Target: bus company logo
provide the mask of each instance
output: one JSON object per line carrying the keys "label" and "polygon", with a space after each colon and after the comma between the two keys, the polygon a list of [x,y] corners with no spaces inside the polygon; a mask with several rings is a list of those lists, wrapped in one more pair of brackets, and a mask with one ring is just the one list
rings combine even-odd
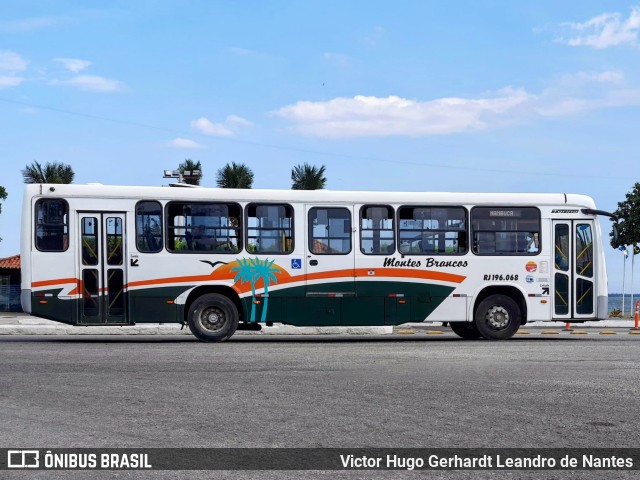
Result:
{"label": "bus company logo", "polygon": [[537,263],[533,261],[529,261],[526,265],[525,267],[527,272],[535,272],[537,269]]}
{"label": "bus company logo", "polygon": [[562,214],[572,214],[577,213],[580,211],[576,209],[553,209],[551,213]]}
{"label": "bus company logo", "polygon": [[20,468],[20,469],[29,468],[39,468],[39,450],[8,450],[7,455],[7,468],[15,469]]}

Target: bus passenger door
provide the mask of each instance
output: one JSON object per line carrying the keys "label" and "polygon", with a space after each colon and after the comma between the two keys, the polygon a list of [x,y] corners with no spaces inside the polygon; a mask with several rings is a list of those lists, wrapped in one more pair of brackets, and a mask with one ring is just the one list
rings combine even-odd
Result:
{"label": "bus passenger door", "polygon": [[83,324],[123,324],[127,323],[124,287],[126,283],[125,254],[125,213],[116,213],[84,212],[78,214],[80,257],[78,261],[81,296],[79,304],[79,321]]}
{"label": "bus passenger door", "polygon": [[593,232],[594,226],[592,220],[553,221],[554,248],[553,277],[552,281],[553,295],[553,308],[552,317],[556,319],[583,319],[595,318],[596,314],[595,303],[595,264],[593,242]]}
{"label": "bus passenger door", "polygon": [[343,307],[343,298],[355,298],[355,252],[353,207],[307,205],[305,211],[307,218],[305,271],[306,275],[305,303],[309,315],[320,324],[331,325],[340,325]]}

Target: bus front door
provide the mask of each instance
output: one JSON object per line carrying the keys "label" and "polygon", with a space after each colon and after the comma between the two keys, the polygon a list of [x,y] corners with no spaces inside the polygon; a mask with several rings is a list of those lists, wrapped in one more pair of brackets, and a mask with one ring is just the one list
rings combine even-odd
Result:
{"label": "bus front door", "polygon": [[308,317],[321,325],[341,325],[343,312],[349,312],[355,300],[355,250],[353,212],[353,206],[346,207],[309,205],[305,208],[308,222],[305,252],[306,293],[304,301]]}
{"label": "bus front door", "polygon": [[553,274],[552,283],[553,295],[552,318],[557,319],[591,319],[596,317],[595,274],[595,266],[593,239],[594,224],[592,220],[553,220],[554,250]]}
{"label": "bus front door", "polygon": [[125,213],[97,212],[82,212],[78,214],[79,237],[79,259],[78,259],[81,296],[79,304],[79,321],[83,324],[123,324],[127,323],[125,295],[124,289],[126,284],[125,253]]}

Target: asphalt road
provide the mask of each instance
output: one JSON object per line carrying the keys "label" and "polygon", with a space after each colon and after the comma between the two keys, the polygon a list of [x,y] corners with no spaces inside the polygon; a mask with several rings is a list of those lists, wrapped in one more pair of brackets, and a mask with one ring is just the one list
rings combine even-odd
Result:
{"label": "asphalt road", "polygon": [[[13,337],[0,337],[0,446],[7,448],[120,447],[356,447],[640,447],[640,339],[630,335],[522,336],[505,342],[463,341],[450,334],[437,336],[331,337],[236,337],[222,344],[205,344],[189,337]],[[189,472],[186,478],[424,478],[425,472]],[[568,472],[531,473],[429,472],[430,478],[566,478]],[[608,478],[601,472],[575,472],[570,478]],[[177,478],[176,472],[146,472],[148,478]],[[42,472],[37,478],[67,478],[64,472]],[[634,478],[634,472],[611,472],[611,478]],[[93,471],[92,478],[110,478],[114,473]],[[140,473],[118,472],[119,478],[139,478]]]}

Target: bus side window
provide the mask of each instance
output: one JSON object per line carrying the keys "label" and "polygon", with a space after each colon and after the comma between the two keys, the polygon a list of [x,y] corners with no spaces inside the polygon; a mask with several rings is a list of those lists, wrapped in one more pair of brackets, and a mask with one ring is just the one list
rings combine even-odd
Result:
{"label": "bus side window", "polygon": [[246,209],[247,227],[247,252],[258,253],[290,254],[294,249],[293,226],[293,209],[290,205],[284,204],[249,204]]}
{"label": "bus side window", "polygon": [[140,201],[136,206],[136,244],[138,251],[146,253],[155,253],[161,251],[163,246],[162,207],[160,203],[156,201]]}
{"label": "bus side window", "polygon": [[360,215],[360,248],[363,253],[369,255],[388,255],[395,253],[395,238],[394,211],[391,206],[378,206],[366,205],[361,208]]}
{"label": "bus side window", "polygon": [[506,255],[528,255],[540,253],[540,232],[541,228],[540,211],[534,207],[474,207],[471,212],[471,218],[474,252],[479,255],[487,254]]}
{"label": "bus side window", "polygon": [[173,253],[205,252],[210,253],[232,253],[240,251],[242,247],[241,240],[241,208],[239,204],[233,203],[191,202],[187,203],[174,201],[168,203],[166,208],[167,228],[167,250]]}
{"label": "bus side window", "polygon": [[331,207],[315,207],[309,210],[309,220],[308,224],[309,234],[309,250],[314,254],[325,254],[342,255],[350,253],[352,248],[351,227],[351,213],[347,208]]}
{"label": "bus side window", "polygon": [[37,202],[35,207],[36,211],[35,245],[38,250],[48,252],[59,252],[66,251],[68,247],[68,206],[67,202],[61,199],[42,199]]}
{"label": "bus side window", "polygon": [[401,254],[432,255],[460,255],[466,253],[467,247],[467,216],[466,211],[463,207],[415,206],[405,206],[398,209],[399,226],[399,250]]}

